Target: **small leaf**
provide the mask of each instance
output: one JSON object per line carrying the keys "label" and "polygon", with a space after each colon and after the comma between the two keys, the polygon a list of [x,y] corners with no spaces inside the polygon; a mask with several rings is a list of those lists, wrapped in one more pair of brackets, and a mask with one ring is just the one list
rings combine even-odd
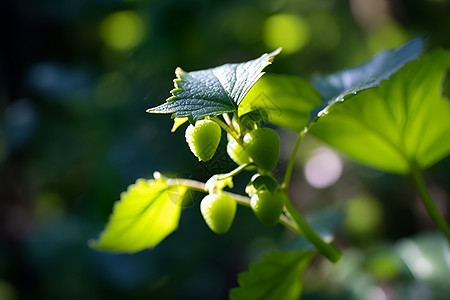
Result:
{"label": "small leaf", "polygon": [[138,179],[135,184],[131,185],[126,192],[122,193],[120,201],[116,202],[113,212],[105,229],[97,241],[90,241],[90,246],[96,249],[116,252],[131,253],[154,247],[177,228],[179,223],[181,208],[181,203],[183,196],[187,190],[185,186],[171,185],[167,185],[162,178],[151,180]]}
{"label": "small leaf", "polygon": [[244,99],[239,107],[239,116],[259,108],[264,109],[268,114],[269,122],[275,125],[288,128],[297,131],[301,131],[307,125],[312,110],[322,104],[323,102],[320,96],[310,83],[300,77],[274,74],[267,74],[257,82]]}
{"label": "small leaf", "polygon": [[323,99],[328,102],[317,110],[319,116],[326,112],[333,104],[339,101],[343,101],[344,97],[362,90],[378,86],[384,80],[388,79],[407,63],[418,58],[422,52],[424,47],[424,39],[420,38],[416,38],[406,43],[396,50],[384,50],[365,63],[357,67],[337,72],[333,74],[321,77],[317,77],[312,83],[320,93]]}
{"label": "small leaf", "polygon": [[171,113],[173,117],[188,117],[191,122],[195,122],[197,119],[209,116],[216,116],[224,113],[237,112],[238,107],[244,97],[263,74],[262,70],[273,61],[273,59],[281,50],[280,48],[270,53],[262,55],[260,58],[243,63],[231,64],[227,64],[210,69],[191,72],[185,72],[181,68],[177,68],[176,73],[177,77],[174,81],[175,87],[171,92],[173,96],[166,100],[164,104],[147,110],[146,112],[162,114]]}
{"label": "small leaf", "polygon": [[311,126],[311,132],[322,140],[335,147],[361,162],[383,170],[401,174],[408,173],[412,163],[422,169],[427,168],[450,153],[450,101],[441,95],[441,83],[446,71],[450,65],[450,51],[440,50],[428,55],[424,55],[418,60],[411,62],[394,75],[389,80],[382,82],[381,87],[362,91],[337,105],[329,114],[319,118],[317,122]]}
{"label": "small leaf", "polygon": [[189,120],[186,118],[174,118],[174,122],[173,127],[172,126],[171,132],[175,132],[178,128],[186,122]]}
{"label": "small leaf", "polygon": [[299,299],[302,291],[302,276],[311,259],[315,256],[316,252],[306,251],[297,251],[295,252],[273,252],[262,257],[260,261],[250,264],[249,271],[238,275],[238,281],[241,287],[230,289],[230,300],[277,300],[281,299],[286,300],[294,300]]}

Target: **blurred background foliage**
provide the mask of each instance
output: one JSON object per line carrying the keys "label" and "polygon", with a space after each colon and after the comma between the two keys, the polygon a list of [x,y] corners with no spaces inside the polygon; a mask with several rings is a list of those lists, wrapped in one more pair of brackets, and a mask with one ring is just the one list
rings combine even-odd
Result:
{"label": "blurred background foliage", "polygon": [[[306,78],[357,65],[383,49],[397,47],[415,36],[429,36],[428,45],[450,48],[450,0],[315,0],[249,0],[245,1],[181,0],[152,1],[136,0],[4,0],[0,6],[2,28],[0,106],[0,299],[226,299],[228,289],[237,285],[236,274],[247,269],[248,263],[271,251],[292,245],[293,235],[279,227],[267,228],[259,224],[249,209],[240,207],[230,234],[218,237],[211,233],[202,220],[198,207],[200,195],[195,194],[183,212],[180,228],[155,249],[135,255],[115,255],[93,251],[87,247],[87,240],[97,237],[121,192],[138,177],[149,178],[156,169],[167,175],[205,180],[214,173],[234,167],[221,150],[212,164],[200,165],[190,153],[184,139],[184,128],[170,134],[172,122],[168,116],[149,116],[144,110],[162,103],[169,95],[176,66],[191,71],[255,58],[280,46],[285,48],[268,71],[302,76]],[[331,207],[347,211],[347,217],[338,232],[338,242],[346,257],[335,267],[319,260],[308,272],[305,281],[305,299],[444,299],[449,293],[450,251],[439,235],[423,233],[435,229],[424,212],[408,178],[387,174],[355,164],[310,137],[305,142],[293,177],[292,192],[301,211],[320,211]],[[426,176],[432,195],[443,213],[449,218],[450,162],[448,158],[426,171]],[[295,140],[294,132],[280,130],[282,141],[282,160],[275,175],[281,176]],[[249,178],[242,175],[236,181],[237,188],[242,190]],[[448,81],[443,92],[450,91]]]}

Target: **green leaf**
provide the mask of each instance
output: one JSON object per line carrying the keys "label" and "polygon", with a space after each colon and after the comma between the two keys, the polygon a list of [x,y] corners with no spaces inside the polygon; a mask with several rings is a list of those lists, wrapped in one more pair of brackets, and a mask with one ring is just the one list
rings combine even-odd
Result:
{"label": "green leaf", "polygon": [[424,47],[424,39],[420,38],[416,38],[406,43],[395,50],[384,50],[365,63],[357,67],[341,71],[325,76],[316,78],[312,83],[320,93],[323,99],[328,102],[317,110],[318,117],[325,112],[335,103],[339,101],[343,101],[345,96],[357,93],[359,91],[373,87],[379,86],[382,81],[388,79],[399,70],[407,63],[418,58],[422,52]]}
{"label": "green leaf", "polygon": [[135,184],[129,186],[128,190],[121,194],[121,199],[116,203],[108,224],[98,240],[90,242],[90,246],[96,249],[116,252],[131,253],[154,247],[177,228],[179,223],[181,208],[181,202],[187,189],[186,187],[179,185],[167,185],[161,177],[160,179],[150,180],[138,179]]}
{"label": "green leaf", "polygon": [[441,82],[450,63],[450,51],[439,50],[431,54],[422,56],[419,60],[411,62],[394,75],[389,80],[382,82],[381,87],[365,90],[342,102],[338,105],[327,115],[323,115],[316,123],[311,126],[311,132],[322,140],[335,147],[361,162],[383,170],[401,174],[409,173],[412,163],[423,169],[433,164],[446,156],[450,153],[450,101],[441,95]]}
{"label": "green leaf", "polygon": [[306,251],[298,251],[294,252],[273,252],[262,257],[260,261],[250,264],[249,271],[238,275],[238,281],[241,287],[230,289],[230,300],[278,300],[280,299],[289,300],[299,299],[302,291],[302,276],[311,259],[315,256],[316,252]]}
{"label": "green leaf", "polygon": [[257,82],[244,99],[239,107],[239,114],[240,116],[248,112],[261,108],[267,112],[269,118],[269,122],[278,126],[285,127],[297,131],[301,131],[307,125],[312,110],[322,104],[322,100],[320,96],[310,83],[300,77],[274,74],[267,74]]}
{"label": "green leaf", "polygon": [[171,130],[171,132],[175,132],[178,128],[186,122],[189,120],[186,118],[173,118],[174,122],[173,126]]}
{"label": "green leaf", "polygon": [[231,64],[227,64],[210,69],[191,72],[186,72],[179,68],[175,69],[177,77],[174,81],[175,87],[171,92],[173,96],[167,99],[165,103],[161,105],[147,110],[146,112],[162,114],[171,113],[173,117],[188,117],[191,122],[207,116],[216,116],[224,113],[237,112],[238,107],[244,97],[263,74],[262,70],[273,61],[273,59],[281,50],[280,48],[270,53],[262,55],[260,58],[243,63]]}

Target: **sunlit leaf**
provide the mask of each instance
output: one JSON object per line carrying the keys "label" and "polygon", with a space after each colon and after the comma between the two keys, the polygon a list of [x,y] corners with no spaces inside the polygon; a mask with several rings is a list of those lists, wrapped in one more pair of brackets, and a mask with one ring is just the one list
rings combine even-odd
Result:
{"label": "sunlit leaf", "polygon": [[171,132],[175,132],[178,128],[186,122],[188,121],[188,118],[174,118],[174,122],[173,126],[171,130]]}
{"label": "sunlit leaf", "polygon": [[315,256],[315,252],[307,251],[298,251],[294,252],[273,252],[262,257],[260,261],[250,264],[249,271],[238,275],[238,280],[240,287],[230,290],[230,300],[277,300],[281,299],[286,300],[292,300],[299,299],[302,291],[302,277],[303,273],[310,261]]}
{"label": "sunlit leaf", "polygon": [[408,172],[412,163],[423,169],[442,159],[450,153],[450,101],[441,95],[441,83],[447,69],[450,65],[450,51],[440,50],[428,55],[424,55],[418,60],[411,62],[388,80],[381,83],[381,87],[362,91],[338,105],[327,115],[323,115],[311,128],[311,132],[319,138],[361,162],[386,171],[403,174]]}
{"label": "sunlit leaf", "polygon": [[357,67],[348,69],[324,76],[318,77],[312,83],[317,89],[326,103],[317,110],[319,116],[324,113],[338,101],[343,101],[345,96],[354,94],[362,90],[373,87],[379,86],[382,81],[388,79],[407,63],[418,58],[422,52],[424,47],[424,39],[420,38],[416,38],[406,43],[396,50],[384,50],[365,63]]}
{"label": "sunlit leaf", "polygon": [[239,116],[251,111],[260,108],[264,109],[267,113],[269,118],[269,122],[278,126],[285,127],[296,131],[300,131],[307,125],[312,110],[322,104],[322,100],[320,96],[310,83],[300,77],[274,74],[267,74],[257,82],[244,99],[239,107]]}
{"label": "sunlit leaf", "polygon": [[131,185],[126,192],[122,193],[120,201],[115,204],[113,212],[105,229],[97,241],[91,241],[90,245],[96,249],[117,252],[134,253],[145,249],[154,247],[177,228],[180,219],[181,203],[183,196],[187,189],[183,186],[179,185],[167,185],[163,179],[148,180],[138,179],[135,184]]}
{"label": "sunlit leaf", "polygon": [[146,110],[151,113],[165,114],[170,113],[174,117],[187,117],[193,122],[200,118],[208,116],[216,116],[225,113],[236,112],[240,103],[251,88],[263,74],[262,70],[273,61],[273,59],[282,49],[278,49],[270,53],[265,54],[257,59],[242,63],[228,64],[205,70],[190,72],[185,72],[181,68],[177,68],[176,73],[177,77],[174,81],[175,87],[171,92],[173,96],[166,100],[165,104]]}

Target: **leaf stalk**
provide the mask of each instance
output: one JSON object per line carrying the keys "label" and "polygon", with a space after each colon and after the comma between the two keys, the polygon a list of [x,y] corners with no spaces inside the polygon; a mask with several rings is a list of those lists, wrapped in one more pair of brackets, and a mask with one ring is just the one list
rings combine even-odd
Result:
{"label": "leaf stalk", "polygon": [[288,200],[285,204],[288,213],[293,219],[297,225],[302,235],[310,242],[315,246],[317,250],[329,260],[334,263],[340,260],[342,255],[338,249],[334,247],[331,243],[326,243],[307,223],[303,218],[290,200]]}
{"label": "leaf stalk", "polygon": [[431,197],[425,183],[421,172],[419,168],[416,164],[411,164],[411,176],[414,183],[419,193],[421,199],[429,215],[435,224],[440,230],[444,234],[450,244],[450,230],[449,226],[444,218],[440,213],[434,202]]}

